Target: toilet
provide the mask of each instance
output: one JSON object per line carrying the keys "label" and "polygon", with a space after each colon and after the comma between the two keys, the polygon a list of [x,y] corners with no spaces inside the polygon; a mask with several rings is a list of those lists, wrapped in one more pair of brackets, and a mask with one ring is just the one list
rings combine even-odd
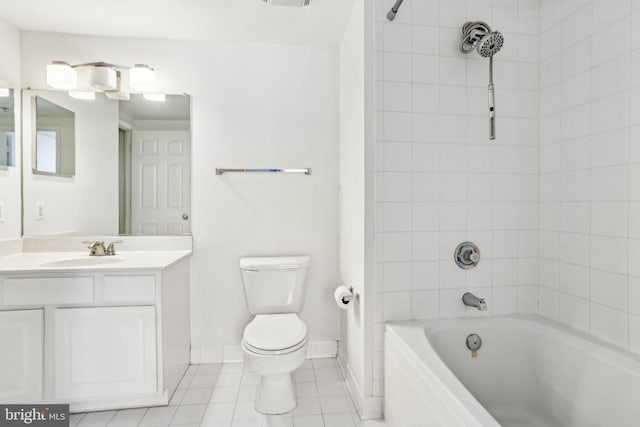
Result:
{"label": "toilet", "polygon": [[260,376],[255,404],[256,411],[265,414],[282,414],[292,410],[297,406],[292,372],[303,364],[306,357],[307,343],[307,326],[297,315],[304,307],[307,271],[310,263],[310,256],[292,256],[290,257],[259,257],[241,258],[239,261],[248,309],[255,317],[244,329],[242,347],[245,364]]}

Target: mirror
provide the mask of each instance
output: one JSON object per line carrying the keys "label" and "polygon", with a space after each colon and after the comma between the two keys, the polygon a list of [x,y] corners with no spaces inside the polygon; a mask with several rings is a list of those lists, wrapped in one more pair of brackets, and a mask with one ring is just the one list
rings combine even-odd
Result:
{"label": "mirror", "polygon": [[35,96],[32,109],[35,113],[35,126],[33,140],[33,149],[35,154],[33,158],[33,173],[48,174],[70,177],[75,174],[75,113],[52,102],[40,96]]}
{"label": "mirror", "polygon": [[15,121],[14,98],[14,90],[4,85],[0,84],[0,167],[11,167],[15,166],[15,152],[16,148],[15,139]]}
{"label": "mirror", "polygon": [[[141,95],[131,95],[129,100],[113,100],[98,92],[94,100],[75,99],[63,92],[32,90],[23,90],[24,165],[41,165],[39,149],[53,151],[53,136],[47,128],[39,126],[38,103],[66,110],[65,121],[73,114],[75,123],[74,148],[75,169],[73,173],[57,173],[23,168],[23,210],[24,234],[29,236],[56,235],[109,235],[120,234],[143,235],[190,235],[190,95],[167,95],[164,102],[148,100]],[[42,143],[38,142],[38,129],[43,130]],[[55,116],[60,117],[63,112],[58,111]]]}

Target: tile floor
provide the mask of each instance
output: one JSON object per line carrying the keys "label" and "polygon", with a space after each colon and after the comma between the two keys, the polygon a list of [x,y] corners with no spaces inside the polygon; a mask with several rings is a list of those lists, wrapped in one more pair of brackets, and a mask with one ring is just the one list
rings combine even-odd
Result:
{"label": "tile floor", "polygon": [[307,360],[303,366],[294,373],[298,404],[292,413],[274,416],[266,416],[255,412],[254,405],[258,376],[242,364],[206,364],[190,366],[168,406],[112,411],[95,412],[72,415],[70,427],[158,427],[162,426],[203,427],[385,427],[384,421],[361,421],[346,390],[344,382],[334,358]]}

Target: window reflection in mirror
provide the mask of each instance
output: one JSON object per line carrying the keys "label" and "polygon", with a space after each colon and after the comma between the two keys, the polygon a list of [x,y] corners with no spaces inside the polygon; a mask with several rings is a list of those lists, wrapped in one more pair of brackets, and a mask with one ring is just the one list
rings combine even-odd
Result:
{"label": "window reflection in mirror", "polygon": [[35,105],[36,126],[35,133],[35,151],[33,172],[58,175],[70,177],[75,174],[75,113],[60,106],[40,96],[35,96]]}
{"label": "window reflection in mirror", "polygon": [[16,148],[15,139],[15,126],[14,103],[14,92],[12,88],[0,87],[0,167],[4,167],[15,166],[15,152]]}

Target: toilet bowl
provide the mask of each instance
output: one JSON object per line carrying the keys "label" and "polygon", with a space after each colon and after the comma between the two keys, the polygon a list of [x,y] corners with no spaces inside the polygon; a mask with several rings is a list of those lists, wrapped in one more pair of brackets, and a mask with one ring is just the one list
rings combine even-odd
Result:
{"label": "toilet bowl", "polygon": [[255,409],[263,414],[282,414],[292,410],[297,406],[292,372],[303,364],[306,357],[307,343],[307,327],[297,314],[303,310],[306,284],[306,274],[310,261],[309,256],[294,256],[292,257],[265,257],[243,258],[239,261],[248,309],[255,317],[245,328],[241,345],[246,366],[260,376],[256,398]]}
{"label": "toilet bowl", "polygon": [[307,327],[295,314],[268,314],[256,316],[252,322],[246,327],[243,335],[242,346],[245,363],[248,367],[260,376],[254,409],[265,414],[280,414],[288,412],[294,409],[296,405],[295,391],[293,379],[293,371],[300,367],[306,358],[307,342]]}

